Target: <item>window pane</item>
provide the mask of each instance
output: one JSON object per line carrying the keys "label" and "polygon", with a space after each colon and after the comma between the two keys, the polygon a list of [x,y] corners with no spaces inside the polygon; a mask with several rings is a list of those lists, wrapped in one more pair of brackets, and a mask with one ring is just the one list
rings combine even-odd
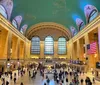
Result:
{"label": "window pane", "polygon": [[4,16],[7,20],[7,16],[5,8],[1,5],[0,6],[0,15],[1,13],[3,17]]}
{"label": "window pane", "polygon": [[16,29],[17,27],[17,23],[13,18],[12,24]]}
{"label": "window pane", "polygon": [[84,22],[83,24],[82,22],[80,25],[80,28],[78,29],[82,30],[85,26]]}
{"label": "window pane", "polygon": [[97,17],[98,13],[97,11],[93,11],[90,16],[89,22],[90,22]]}
{"label": "window pane", "polygon": [[66,54],[66,39],[62,37],[63,38],[59,38],[58,43],[58,54]]}
{"label": "window pane", "polygon": [[40,39],[37,37],[33,37],[31,41],[32,43],[31,50],[31,54],[40,54]]}
{"label": "window pane", "polygon": [[50,36],[49,36],[45,38],[45,54],[53,54],[54,52],[54,48],[53,50],[54,46],[54,42],[52,37]]}

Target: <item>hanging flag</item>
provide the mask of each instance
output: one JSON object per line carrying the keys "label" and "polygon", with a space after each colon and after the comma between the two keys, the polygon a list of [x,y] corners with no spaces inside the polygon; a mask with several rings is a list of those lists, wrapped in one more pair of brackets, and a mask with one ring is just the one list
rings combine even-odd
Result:
{"label": "hanging flag", "polygon": [[96,54],[97,52],[97,43],[95,42],[92,43],[87,45],[87,52],[88,56],[90,54]]}

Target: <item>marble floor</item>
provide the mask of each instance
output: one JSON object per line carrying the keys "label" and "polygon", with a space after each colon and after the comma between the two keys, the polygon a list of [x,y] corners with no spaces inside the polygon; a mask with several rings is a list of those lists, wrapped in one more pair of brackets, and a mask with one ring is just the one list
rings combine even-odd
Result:
{"label": "marble floor", "polygon": [[[21,85],[20,84],[22,81],[24,84],[25,85],[44,85],[44,83],[46,80],[41,77],[38,71],[36,78],[37,79],[33,79],[28,77],[28,73],[27,73],[22,77],[18,77],[17,82],[16,84],[12,83],[14,82],[12,80],[9,85]],[[83,78],[85,81],[86,76],[90,77],[92,81],[92,79],[93,77],[91,73],[86,73],[88,74],[80,75],[79,79]],[[50,79],[50,81],[49,85],[58,85],[54,82],[53,77],[53,75],[51,74],[48,75]],[[92,85],[100,85],[100,82],[96,81],[96,83]],[[69,75],[68,78],[70,82],[72,79]],[[66,85],[66,82],[63,84]],[[85,85],[85,83],[83,84]],[[79,85],[81,85],[80,83]],[[0,85],[1,85],[1,84],[0,83]]]}

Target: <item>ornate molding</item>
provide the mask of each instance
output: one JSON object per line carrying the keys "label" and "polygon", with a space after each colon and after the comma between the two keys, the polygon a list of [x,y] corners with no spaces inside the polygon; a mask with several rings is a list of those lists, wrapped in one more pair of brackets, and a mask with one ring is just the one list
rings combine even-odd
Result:
{"label": "ornate molding", "polygon": [[52,22],[41,22],[43,23],[39,23],[35,25],[34,25],[30,28],[27,30],[26,35],[26,36],[29,40],[31,36],[32,38],[32,34],[37,31],[41,29],[41,30],[44,29],[56,29],[62,31],[62,33],[64,33],[68,38],[69,40],[71,38],[71,34],[69,30],[70,29],[68,29],[62,25]]}
{"label": "ornate molding", "polygon": [[88,24],[79,32],[78,33],[78,34],[68,41],[71,43],[73,42],[73,43],[77,41],[79,39],[85,36],[85,34],[86,34],[99,27],[100,23],[100,13],[95,19]]}
{"label": "ornate molding", "polygon": [[[21,37],[19,38],[26,42],[29,42],[29,40],[22,34],[16,29],[13,25],[0,14],[0,25],[5,28],[5,29],[10,31],[16,35],[16,36]],[[1,29],[2,29],[2,28],[1,27]]]}

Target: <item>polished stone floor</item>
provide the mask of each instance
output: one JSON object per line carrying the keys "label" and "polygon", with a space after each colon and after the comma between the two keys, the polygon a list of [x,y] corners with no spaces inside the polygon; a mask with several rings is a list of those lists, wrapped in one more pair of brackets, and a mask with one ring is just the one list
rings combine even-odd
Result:
{"label": "polished stone floor", "polygon": [[[23,81],[24,85],[44,85],[44,82],[46,82],[46,79],[43,79],[40,75],[38,71],[36,78],[35,79],[29,78],[28,73],[27,73],[22,77],[18,78],[18,79],[16,84],[14,84],[12,80],[10,85],[20,85],[21,81],[22,83]],[[55,85],[55,83],[53,79],[53,75],[51,74],[48,75],[50,79],[50,81],[49,85]]]}
{"label": "polished stone floor", "polygon": [[[22,81],[24,84],[25,85],[44,85],[44,83],[46,80],[41,77],[38,71],[36,78],[37,79],[33,79],[28,77],[28,73],[27,73],[22,77],[18,77],[17,82],[16,84],[12,83],[14,82],[12,80],[9,85],[21,85],[20,84]],[[88,74],[80,75],[79,79],[83,78],[84,80],[86,77],[86,76],[90,77],[92,81],[92,79],[93,77],[91,73],[86,73]],[[51,74],[48,75],[50,79],[50,81],[49,85],[58,85],[54,82],[53,78],[53,75]],[[96,81],[96,83],[92,85],[100,85],[100,82]],[[72,79],[69,75],[68,77],[70,82]],[[63,84],[66,85],[66,83]],[[83,84],[85,85],[85,83]],[[79,85],[81,85],[80,83]]]}

